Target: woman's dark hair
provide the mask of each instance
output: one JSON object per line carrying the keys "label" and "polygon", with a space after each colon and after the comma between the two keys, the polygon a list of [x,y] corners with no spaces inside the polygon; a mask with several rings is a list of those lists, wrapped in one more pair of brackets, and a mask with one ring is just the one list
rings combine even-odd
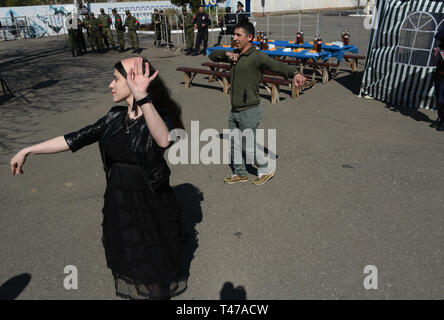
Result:
{"label": "woman's dark hair", "polygon": [[[166,112],[173,122],[175,128],[185,129],[182,120],[182,109],[180,105],[171,98],[170,93],[160,76],[157,76],[150,84],[147,91],[151,95],[153,104],[160,115]],[[116,70],[120,73],[126,78],[127,77],[127,73],[122,64],[120,60],[114,66]],[[148,62],[149,64],[149,75],[153,75],[156,70],[144,57],[142,64],[143,72],[145,72],[145,63]]]}

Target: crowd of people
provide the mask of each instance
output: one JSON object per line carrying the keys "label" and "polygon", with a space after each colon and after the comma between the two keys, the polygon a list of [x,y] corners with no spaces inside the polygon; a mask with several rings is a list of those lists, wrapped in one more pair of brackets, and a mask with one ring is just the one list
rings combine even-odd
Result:
{"label": "crowd of people", "polygon": [[111,29],[113,22],[111,17],[105,13],[104,9],[100,8],[101,14],[96,18],[93,12],[82,12],[83,19],[80,19],[79,15],[75,15],[69,14],[66,21],[66,27],[68,31],[70,46],[73,57],[84,55],[88,52],[86,48],[86,41],[84,35],[84,29],[86,31],[90,48],[93,52],[105,53],[105,45],[107,50],[118,50],[122,53],[125,49],[124,33],[127,31],[127,37],[131,44],[134,53],[140,53],[139,41],[137,31],[140,25],[139,20],[132,16],[130,10],[126,10],[126,18],[124,24],[120,15],[118,14],[116,9],[111,10],[114,17],[114,26],[116,31],[119,48],[117,48]]}
{"label": "crowd of people", "polygon": [[[70,47],[73,57],[80,56],[87,53],[87,43],[84,34],[84,29],[86,32],[91,52],[104,53],[112,49],[121,52],[125,52],[125,43],[124,34],[126,33],[134,53],[141,53],[137,32],[140,28],[140,22],[133,16],[129,10],[125,11],[126,17],[124,23],[116,8],[112,9],[112,13],[114,20],[107,14],[103,8],[100,9],[101,14],[97,17],[85,7],[80,7],[77,15],[69,14],[66,20],[66,27],[68,31]],[[198,14],[194,16],[188,12],[186,8],[182,8],[182,15],[178,16],[178,26],[183,32],[186,45],[185,55],[193,55],[206,54],[206,50],[208,46],[208,33],[209,27],[212,23],[211,18],[205,11],[203,5],[200,5]],[[155,34],[154,41],[154,46],[157,47],[163,46],[174,47],[171,35],[171,25],[170,20],[171,16],[166,15],[163,10],[154,9],[152,17],[152,22]],[[225,15],[219,24],[221,31],[218,37],[218,41],[215,46],[220,45],[222,37],[226,35],[234,36],[234,25],[248,23],[248,15],[243,9],[243,4],[239,1],[237,4],[237,9],[236,13],[231,13],[231,8],[227,7]],[[117,42],[119,46],[117,48],[111,28],[113,25],[117,35]],[[195,30],[197,30],[197,34],[195,38]],[[83,15],[83,19],[79,18]]]}

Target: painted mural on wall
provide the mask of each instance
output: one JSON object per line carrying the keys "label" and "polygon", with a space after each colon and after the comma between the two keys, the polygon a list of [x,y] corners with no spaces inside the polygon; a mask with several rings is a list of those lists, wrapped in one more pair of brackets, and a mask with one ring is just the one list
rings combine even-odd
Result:
{"label": "painted mural on wall", "polygon": [[[50,35],[67,34],[64,25],[67,14],[78,9],[74,5],[68,4],[66,5],[29,6],[23,7],[4,7],[0,8],[0,38],[7,39],[13,39],[19,37],[28,37],[32,38]],[[130,10],[132,14],[138,18],[141,23],[151,23],[151,15],[156,7],[160,10],[170,8],[181,9],[169,3],[170,1],[142,1],[138,2],[100,3],[92,3],[88,4],[88,10],[95,13],[97,17],[100,13],[100,8],[104,8],[106,13],[112,17],[111,9],[116,8],[119,14],[124,18],[125,16],[125,10]]]}

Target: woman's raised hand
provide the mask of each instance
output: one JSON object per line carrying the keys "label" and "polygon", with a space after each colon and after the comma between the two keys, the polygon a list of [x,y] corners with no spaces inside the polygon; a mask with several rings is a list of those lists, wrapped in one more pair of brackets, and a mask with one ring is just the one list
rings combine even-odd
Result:
{"label": "woman's raised hand", "polygon": [[143,73],[143,67],[142,69],[143,59],[139,57],[135,62],[133,67],[131,67],[128,73],[127,78],[127,84],[133,95],[136,100],[140,100],[147,96],[147,90],[150,84],[160,72],[156,71],[151,77],[149,74],[149,65],[147,61],[145,64],[145,73]]}
{"label": "woman's raised hand", "polygon": [[23,166],[25,162],[27,156],[26,152],[23,152],[23,150],[21,150],[11,158],[10,163],[10,164],[12,175],[21,174],[25,173],[24,172],[22,169]]}

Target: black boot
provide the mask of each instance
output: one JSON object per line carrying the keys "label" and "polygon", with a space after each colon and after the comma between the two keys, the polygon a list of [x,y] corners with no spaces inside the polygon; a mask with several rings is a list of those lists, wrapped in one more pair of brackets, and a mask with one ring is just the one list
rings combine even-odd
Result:
{"label": "black boot", "polygon": [[442,119],[438,117],[436,120],[431,123],[429,127],[433,128],[437,128],[442,122]]}
{"label": "black boot", "polygon": [[437,106],[438,119],[433,123],[430,126],[430,127],[435,128],[439,131],[443,131],[444,123],[444,105],[441,105],[441,104]]}

